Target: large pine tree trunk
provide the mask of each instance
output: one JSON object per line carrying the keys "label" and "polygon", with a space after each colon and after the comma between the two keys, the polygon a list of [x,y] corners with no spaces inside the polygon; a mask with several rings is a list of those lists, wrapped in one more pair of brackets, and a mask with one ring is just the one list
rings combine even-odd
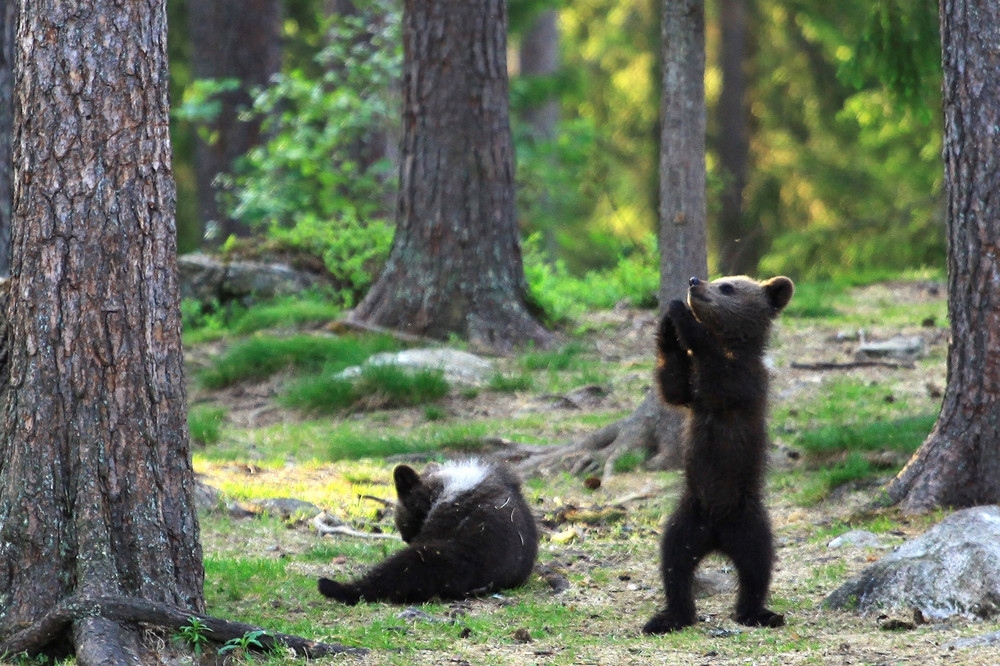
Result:
{"label": "large pine tree trunk", "polygon": [[14,43],[16,31],[16,15],[17,4],[12,0],[5,0],[0,8],[0,276],[8,276],[10,265],[10,230],[13,192],[12,153],[13,121],[13,87]]}
{"label": "large pine tree trunk", "polygon": [[[15,92],[15,186],[10,321],[10,382],[0,446],[0,636],[36,620],[71,596],[135,597],[198,611],[203,608],[203,574],[187,427],[176,270],[175,196],[168,125],[165,4],[74,0],[19,0],[20,20]],[[90,615],[74,619],[69,637],[81,664],[140,663],[135,628]]]}
{"label": "large pine tree trunk", "polygon": [[940,7],[944,81],[944,153],[947,199],[949,275],[949,317],[951,325],[947,386],[939,418],[931,434],[909,463],[888,486],[889,499],[911,512],[943,506],[965,506],[1000,502],[1000,278],[1000,252],[997,245],[1000,231],[1000,77],[996,37],[1000,32],[1000,5],[993,0],[943,0]]}
{"label": "large pine tree trunk", "polygon": [[218,205],[217,198],[219,188],[214,184],[217,174],[230,172],[235,159],[257,144],[260,139],[260,121],[239,119],[239,111],[251,104],[250,90],[253,86],[264,85],[272,75],[280,71],[282,54],[281,39],[283,4],[280,0],[189,0],[187,4],[188,26],[192,48],[191,64],[194,79],[238,79],[242,85],[237,89],[220,95],[221,108],[218,117],[210,124],[211,142],[198,137],[195,152],[195,164],[199,213],[202,224],[212,224],[210,243],[221,243],[231,235],[246,236],[251,232],[245,225],[229,217]]}
{"label": "large pine tree trunk", "polygon": [[503,351],[531,342],[546,344],[551,337],[529,312],[514,201],[514,161],[509,122],[506,57],[506,0],[475,2],[448,2],[444,0],[408,0],[404,6],[404,100],[400,187],[394,243],[385,270],[353,314],[356,320],[440,339],[454,333],[466,337],[474,347]]}

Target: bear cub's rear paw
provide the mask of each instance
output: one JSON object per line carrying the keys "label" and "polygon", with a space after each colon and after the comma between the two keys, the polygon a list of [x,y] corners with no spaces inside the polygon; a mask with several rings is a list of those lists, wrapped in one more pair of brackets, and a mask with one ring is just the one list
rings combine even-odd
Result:
{"label": "bear cub's rear paw", "polygon": [[690,616],[680,616],[665,609],[656,613],[645,625],[641,631],[645,634],[664,634],[678,631],[695,624],[697,618],[693,614]]}
{"label": "bear cub's rear paw", "polygon": [[325,578],[320,578],[318,582],[318,589],[320,593],[326,596],[348,605],[356,605],[360,600],[360,596],[353,586],[344,584]]}
{"label": "bear cub's rear paw", "polygon": [[768,609],[764,608],[759,611],[738,615],[736,619],[739,623],[747,626],[775,628],[784,626],[785,622],[784,615],[776,613]]}

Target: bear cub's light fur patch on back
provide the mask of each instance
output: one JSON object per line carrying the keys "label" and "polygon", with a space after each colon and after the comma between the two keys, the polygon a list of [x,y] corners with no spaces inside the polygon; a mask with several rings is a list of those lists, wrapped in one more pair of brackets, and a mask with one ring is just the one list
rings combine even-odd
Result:
{"label": "bear cub's light fur patch on back", "polygon": [[450,500],[465,492],[470,491],[482,483],[491,470],[490,466],[475,458],[461,461],[450,461],[441,466],[436,473],[443,481],[442,493],[438,503]]}

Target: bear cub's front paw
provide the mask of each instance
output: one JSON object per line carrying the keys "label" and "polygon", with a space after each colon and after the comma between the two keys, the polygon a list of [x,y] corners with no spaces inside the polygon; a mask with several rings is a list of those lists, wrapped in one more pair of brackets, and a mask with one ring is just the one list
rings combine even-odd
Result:
{"label": "bear cub's front paw", "polygon": [[675,299],[671,301],[668,307],[667,313],[670,318],[675,324],[681,321],[690,315],[688,307],[684,301]]}

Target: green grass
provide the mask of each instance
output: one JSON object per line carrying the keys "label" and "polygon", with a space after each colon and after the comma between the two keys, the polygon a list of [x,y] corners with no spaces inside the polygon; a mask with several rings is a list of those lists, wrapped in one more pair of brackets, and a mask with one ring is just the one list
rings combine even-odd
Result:
{"label": "green grass", "polygon": [[221,439],[222,425],[226,412],[224,408],[202,405],[193,405],[188,412],[188,422],[191,439],[203,445],[210,445],[215,444]]}
{"label": "green grass", "polygon": [[266,329],[279,328],[296,328],[323,324],[337,319],[343,311],[340,307],[330,302],[308,298],[289,298],[258,305],[245,311],[245,313],[233,322],[231,329],[234,334],[245,335]]}
{"label": "green grass", "polygon": [[491,377],[488,384],[489,388],[495,391],[512,393],[516,392],[529,391],[533,388],[535,384],[534,379],[531,374],[527,373],[510,374],[498,373]]}
{"label": "green grass", "polygon": [[281,403],[287,406],[315,413],[334,413],[342,411],[364,409],[383,409],[420,405],[438,400],[447,394],[449,386],[441,370],[420,370],[412,371],[390,364],[364,366],[359,376],[355,378],[341,378],[325,373],[302,378],[289,387],[281,398]]}
{"label": "green grass", "polygon": [[398,350],[401,346],[389,336],[338,336],[297,335],[289,337],[278,337],[266,335],[255,335],[233,344],[207,368],[198,373],[198,380],[205,387],[211,389],[223,388],[247,380],[261,380],[287,368],[293,368],[303,372],[316,372],[335,373],[348,367],[360,364],[374,353]]}
{"label": "green grass", "polygon": [[936,421],[936,415],[922,415],[875,422],[823,426],[802,432],[795,440],[795,444],[809,455],[824,456],[841,452],[859,452],[884,450],[897,451],[909,454],[913,453],[926,438]]}

